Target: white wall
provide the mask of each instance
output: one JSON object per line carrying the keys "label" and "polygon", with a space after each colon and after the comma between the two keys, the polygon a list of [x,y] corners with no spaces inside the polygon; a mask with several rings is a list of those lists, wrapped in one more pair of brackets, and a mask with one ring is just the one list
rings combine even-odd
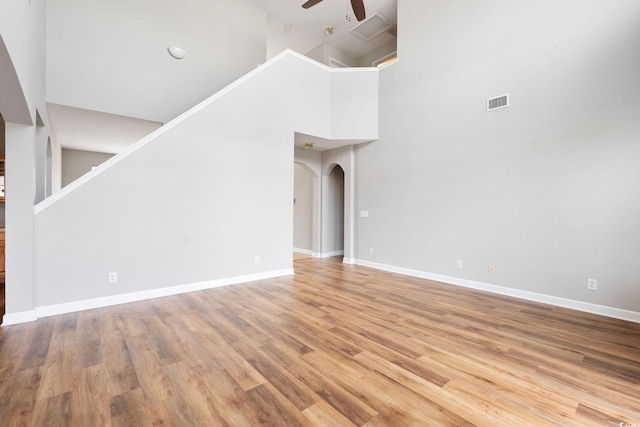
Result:
{"label": "white wall", "polygon": [[[346,146],[322,152],[322,230],[321,243],[323,256],[330,255],[340,251],[344,253],[344,263],[353,263],[355,259],[355,248],[356,244],[355,227],[356,214],[355,209],[356,196],[355,183],[356,176],[355,161],[355,146]],[[331,176],[337,164],[343,171],[342,180],[337,179],[336,175]],[[342,191],[337,188],[342,185]],[[343,212],[338,212],[341,206]],[[331,112],[335,115],[333,108]]]}
{"label": "white wall", "polygon": [[294,220],[293,233],[293,248],[301,250],[311,252],[313,245],[313,199],[314,195],[313,186],[313,177],[312,173],[299,164],[294,164],[294,197],[293,216]]}
{"label": "white wall", "polygon": [[[358,258],[366,261],[627,310],[640,312],[640,270],[636,267],[640,256],[640,143],[640,48],[640,3],[635,0],[585,0],[521,2],[494,0],[475,2],[408,0],[399,3],[400,32],[399,45],[400,62],[380,72],[380,140],[357,149],[358,210],[369,210],[370,218],[358,218]],[[506,93],[511,95],[511,107],[487,114],[485,99]],[[599,291],[586,291],[588,277],[598,279]],[[496,265],[496,275],[487,274],[488,264]],[[463,260],[463,270],[456,269],[456,259]],[[368,255],[369,247],[375,248],[375,255]]]}
{"label": "white wall", "polygon": [[373,66],[373,62],[378,60],[391,54],[397,51],[397,40],[395,39],[382,46],[368,53],[357,59],[357,65],[363,67],[369,67]]}
{"label": "white wall", "polygon": [[[378,72],[377,68],[337,68],[332,75],[332,98],[331,112],[332,128],[331,135],[332,139],[354,140],[354,142],[365,140],[374,140],[378,138],[378,126],[371,126],[372,117],[377,124],[379,111]],[[354,78],[353,72],[358,77]],[[358,104],[353,104],[356,99]]]}
{"label": "white wall", "polygon": [[35,108],[39,109],[46,119],[46,109],[44,105],[45,77],[45,17],[44,12],[45,4],[44,0],[35,0],[27,2],[19,0],[7,0],[0,2],[0,71],[1,75],[0,86],[3,95],[0,99],[0,110],[6,122],[30,125],[35,123]]}
{"label": "white wall", "polygon": [[[109,1],[97,0],[58,0],[47,2],[47,101],[54,103],[166,123],[263,62],[266,54],[266,12],[244,0],[188,0],[178,3],[168,0]],[[181,60],[173,59],[166,50],[169,45],[176,45],[186,50],[187,56]]]}
{"label": "white wall", "polygon": [[62,186],[66,186],[83,175],[91,171],[94,166],[98,166],[113,157],[113,154],[69,149],[62,149]]}
{"label": "white wall", "polygon": [[[332,136],[331,106],[338,102],[332,98],[333,71],[301,56],[290,53],[277,58],[174,122],[168,124],[36,207],[37,274],[38,282],[35,305],[44,315],[85,308],[89,305],[112,303],[117,296],[153,292],[178,286],[205,286],[219,280],[291,271],[292,219],[291,204],[293,197],[294,132]],[[361,115],[360,100],[351,100],[353,115]],[[372,115],[369,129],[362,129],[363,134],[375,133],[376,123]],[[117,284],[108,284],[108,272],[118,272]],[[298,108],[310,99],[316,100],[310,108]],[[261,256],[261,263],[255,264],[255,256]],[[361,80],[357,74],[351,73],[353,80]]]}
{"label": "white wall", "polygon": [[308,171],[312,177],[312,216],[311,223],[312,235],[310,248],[313,256],[319,256],[322,252],[321,241],[322,243],[322,203],[321,199],[322,191],[322,152],[306,149],[294,148],[294,159],[297,165],[300,165]]}
{"label": "white wall", "polygon": [[327,217],[325,222],[326,232],[325,253],[336,253],[344,251],[344,230],[345,214],[344,209],[345,193],[344,189],[345,175],[343,170],[339,165],[335,165],[329,174],[326,181],[327,185],[326,191],[327,195],[326,199],[327,205],[325,210]]}
{"label": "white wall", "polygon": [[[2,322],[16,313],[23,313],[34,306],[34,232],[34,222],[33,207],[36,194],[35,177],[41,173],[36,167],[38,151],[48,136],[48,126],[45,101],[45,4],[44,0],[34,0],[27,2],[16,0],[0,1],[0,86],[2,95],[0,99],[0,113],[5,118],[6,180],[7,184],[5,205],[6,227],[5,265],[6,271],[6,314]],[[15,315],[11,321],[22,321],[32,319],[31,313],[23,317]],[[36,126],[37,110],[44,126]]]}
{"label": "white wall", "polygon": [[330,65],[330,59],[332,58],[339,61],[344,64],[348,66],[355,66],[356,61],[352,56],[346,53],[337,47],[332,45],[328,43],[323,43],[323,60],[322,62],[326,65]]}

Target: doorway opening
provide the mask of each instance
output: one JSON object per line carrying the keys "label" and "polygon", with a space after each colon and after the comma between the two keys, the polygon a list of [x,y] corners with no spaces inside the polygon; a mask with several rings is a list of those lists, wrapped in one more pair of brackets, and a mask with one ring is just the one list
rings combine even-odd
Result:
{"label": "doorway opening", "polygon": [[[299,248],[303,254],[316,258],[342,257],[342,262],[351,264],[355,263],[354,252],[354,193],[354,147],[347,146],[321,152],[297,151],[294,165],[299,165],[294,168],[294,234],[292,238],[294,251]],[[312,236],[309,241],[309,228]]]}
{"label": "doorway opening", "polygon": [[51,138],[49,137],[47,141],[44,176],[45,178],[45,198],[46,198],[52,195],[52,155]]}
{"label": "doorway opening", "polygon": [[327,182],[328,186],[327,191],[327,197],[326,222],[324,222],[326,232],[324,233],[326,240],[323,250],[325,256],[343,256],[345,247],[344,241],[345,239],[345,175],[344,171],[340,165],[335,165],[329,174]]}
{"label": "doorway opening", "polygon": [[293,230],[293,253],[294,259],[299,259],[313,256],[313,216],[314,194],[313,184],[314,174],[305,167],[295,162],[294,167],[294,189],[293,212],[294,223]]}

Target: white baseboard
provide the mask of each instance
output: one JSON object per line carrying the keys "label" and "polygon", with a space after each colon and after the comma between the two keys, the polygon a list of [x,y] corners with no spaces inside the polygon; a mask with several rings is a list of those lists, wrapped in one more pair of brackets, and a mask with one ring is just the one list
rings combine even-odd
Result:
{"label": "white baseboard", "polygon": [[340,250],[338,251],[334,251],[323,253],[317,253],[316,252],[315,257],[320,258],[326,258],[338,256],[343,256],[344,254],[344,250]]}
{"label": "white baseboard", "polygon": [[284,269],[269,272],[247,275],[209,281],[148,290],[143,291],[85,300],[39,307],[32,311],[5,315],[3,325],[9,325],[34,321],[39,318],[75,312],[133,302],[168,296],[225,286],[285,276],[294,274],[293,269]]}
{"label": "white baseboard", "polygon": [[558,297],[526,291],[478,282],[454,277],[435,274],[422,271],[403,268],[363,260],[355,259],[353,263],[359,265],[376,269],[445,283],[489,292],[493,293],[551,305],[628,321],[640,323],[640,312],[637,312]]}
{"label": "white baseboard", "polygon": [[1,324],[2,326],[6,326],[36,321],[37,319],[35,310],[30,310],[22,312],[14,313],[8,313],[3,316]]}

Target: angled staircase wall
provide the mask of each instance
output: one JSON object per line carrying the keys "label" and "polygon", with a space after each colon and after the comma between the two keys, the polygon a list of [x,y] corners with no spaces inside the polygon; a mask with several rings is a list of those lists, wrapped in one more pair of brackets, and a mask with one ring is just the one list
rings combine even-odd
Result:
{"label": "angled staircase wall", "polygon": [[[294,131],[332,139],[372,140],[378,137],[378,75],[375,69],[333,70],[294,52],[286,51],[169,123],[36,207],[36,246],[37,278],[35,312],[37,317],[165,295],[241,281],[292,273],[292,222]],[[117,283],[109,283],[110,272],[117,272]]]}

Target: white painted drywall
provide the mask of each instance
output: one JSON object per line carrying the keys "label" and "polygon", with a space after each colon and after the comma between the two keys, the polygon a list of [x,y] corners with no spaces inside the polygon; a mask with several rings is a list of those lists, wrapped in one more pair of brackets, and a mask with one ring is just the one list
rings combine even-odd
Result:
{"label": "white painted drywall", "polygon": [[6,282],[6,304],[5,313],[9,314],[21,312],[28,312],[34,308],[35,261],[34,256],[34,219],[33,208],[35,192],[35,155],[36,127],[32,126],[10,123],[6,123],[6,158],[5,169],[7,186],[5,193],[6,197],[5,206],[6,235],[5,258]]}
{"label": "white painted drywall", "polygon": [[66,186],[83,175],[91,171],[92,167],[96,167],[113,157],[113,154],[79,150],[66,149],[62,148],[62,186]]}
{"label": "white painted drywall", "polygon": [[319,256],[322,252],[321,244],[322,238],[322,204],[321,200],[322,196],[322,152],[311,149],[306,149],[294,148],[294,159],[297,165],[303,166],[312,176],[312,229],[311,250],[313,256]]}
{"label": "white painted drywall", "polygon": [[[338,251],[343,251],[345,262],[352,263],[355,258],[355,203],[356,199],[355,182],[355,151],[354,146],[346,146],[322,152],[322,239],[322,255],[331,254]],[[336,165],[340,167],[344,173],[342,184],[332,174]],[[340,184],[343,189],[337,189]],[[337,211],[342,207],[342,213]],[[342,202],[338,199],[342,197]]]}
{"label": "white painted drywall", "polygon": [[49,103],[47,105],[50,122],[52,138],[64,148],[83,151],[92,151],[102,153],[118,154],[155,130],[159,128],[162,124],[158,122],[149,121],[123,116]]}
{"label": "white painted drywall", "polygon": [[335,165],[329,174],[326,180],[327,185],[326,188],[327,196],[325,200],[327,204],[325,212],[327,216],[325,223],[326,231],[326,236],[325,253],[334,253],[344,251],[344,223],[345,219],[344,210],[345,193],[344,189],[345,175],[343,170],[339,165]]}
{"label": "white painted drywall", "polygon": [[[2,34],[0,32],[0,92],[2,95],[0,98],[0,110],[6,119],[11,122],[29,124],[33,123],[27,100],[25,97],[19,76],[12,62],[8,48],[4,42]],[[0,3],[1,8],[4,3]]]}
{"label": "white painted drywall", "polygon": [[[293,199],[294,131],[331,136],[332,80],[333,71],[300,55],[288,53],[271,61],[233,86],[172,123],[167,124],[150,136],[36,207],[37,241],[37,307],[48,307],[99,298],[288,269],[292,267],[291,253],[293,216],[291,205]],[[370,128],[362,131],[368,135],[376,132],[375,117],[371,115]],[[118,272],[118,283],[108,284],[108,272]],[[311,99],[315,101],[306,108],[299,108]],[[357,100],[350,100],[353,106],[359,112]],[[359,80],[358,74],[350,74],[354,80]],[[260,255],[261,264],[253,262]]]}
{"label": "white painted drywall", "polygon": [[357,65],[363,67],[369,67],[373,66],[374,61],[377,61],[397,51],[397,40],[395,39],[382,46],[368,53],[357,59]]}
{"label": "white painted drywall", "polygon": [[[378,138],[378,128],[370,126],[371,117],[375,117],[377,123],[378,111],[378,70],[374,68],[341,68],[332,73],[332,104],[331,108],[332,120],[332,135],[333,139],[374,140]],[[357,73],[358,79],[353,78],[353,73]]]}
{"label": "white painted drywall", "polygon": [[2,96],[0,98],[0,111],[3,115],[6,122],[25,124],[35,124],[35,109],[38,108],[46,118],[44,105],[45,77],[45,16],[44,12],[45,0],[35,0],[27,2],[19,0],[9,0],[0,2],[0,63]]}
{"label": "white painted drywall", "polygon": [[[133,2],[119,2],[96,0],[61,0],[47,2],[47,102],[166,123],[263,62],[266,54],[266,12],[244,0],[188,0],[179,4],[168,0],[140,0]],[[177,60],[170,56],[167,49],[171,44],[183,48],[187,54],[183,60]]]}
{"label": "white painted drywall", "polygon": [[[399,3],[399,63],[380,71],[380,140],[357,149],[358,210],[369,210],[370,218],[358,218],[358,259],[617,308],[640,312],[640,220],[640,48],[640,2],[633,0],[608,1],[604,0],[513,2],[493,0],[474,2],[408,0]],[[484,105],[488,97],[510,93],[511,107],[488,114]],[[586,291],[586,279],[598,278],[599,291]],[[487,274],[488,264],[496,265],[496,275]],[[455,269],[456,259],[463,260],[463,270]]]}
{"label": "white painted drywall", "polygon": [[[45,101],[45,0],[34,0],[27,2],[16,0],[0,1],[0,64],[2,96],[0,102],[0,113],[5,118],[6,184],[5,218],[6,235],[5,258],[6,282],[6,313],[2,323],[33,319],[35,266],[34,253],[34,220],[33,209],[36,185],[35,178],[40,175],[35,163],[43,142],[48,136],[48,125]],[[44,126],[35,126],[37,110]],[[15,313],[23,313],[16,318]]]}
{"label": "white painted drywall", "polygon": [[293,233],[293,248],[311,252],[313,241],[313,177],[312,173],[299,164],[294,164],[294,195],[293,216],[294,220]]}

